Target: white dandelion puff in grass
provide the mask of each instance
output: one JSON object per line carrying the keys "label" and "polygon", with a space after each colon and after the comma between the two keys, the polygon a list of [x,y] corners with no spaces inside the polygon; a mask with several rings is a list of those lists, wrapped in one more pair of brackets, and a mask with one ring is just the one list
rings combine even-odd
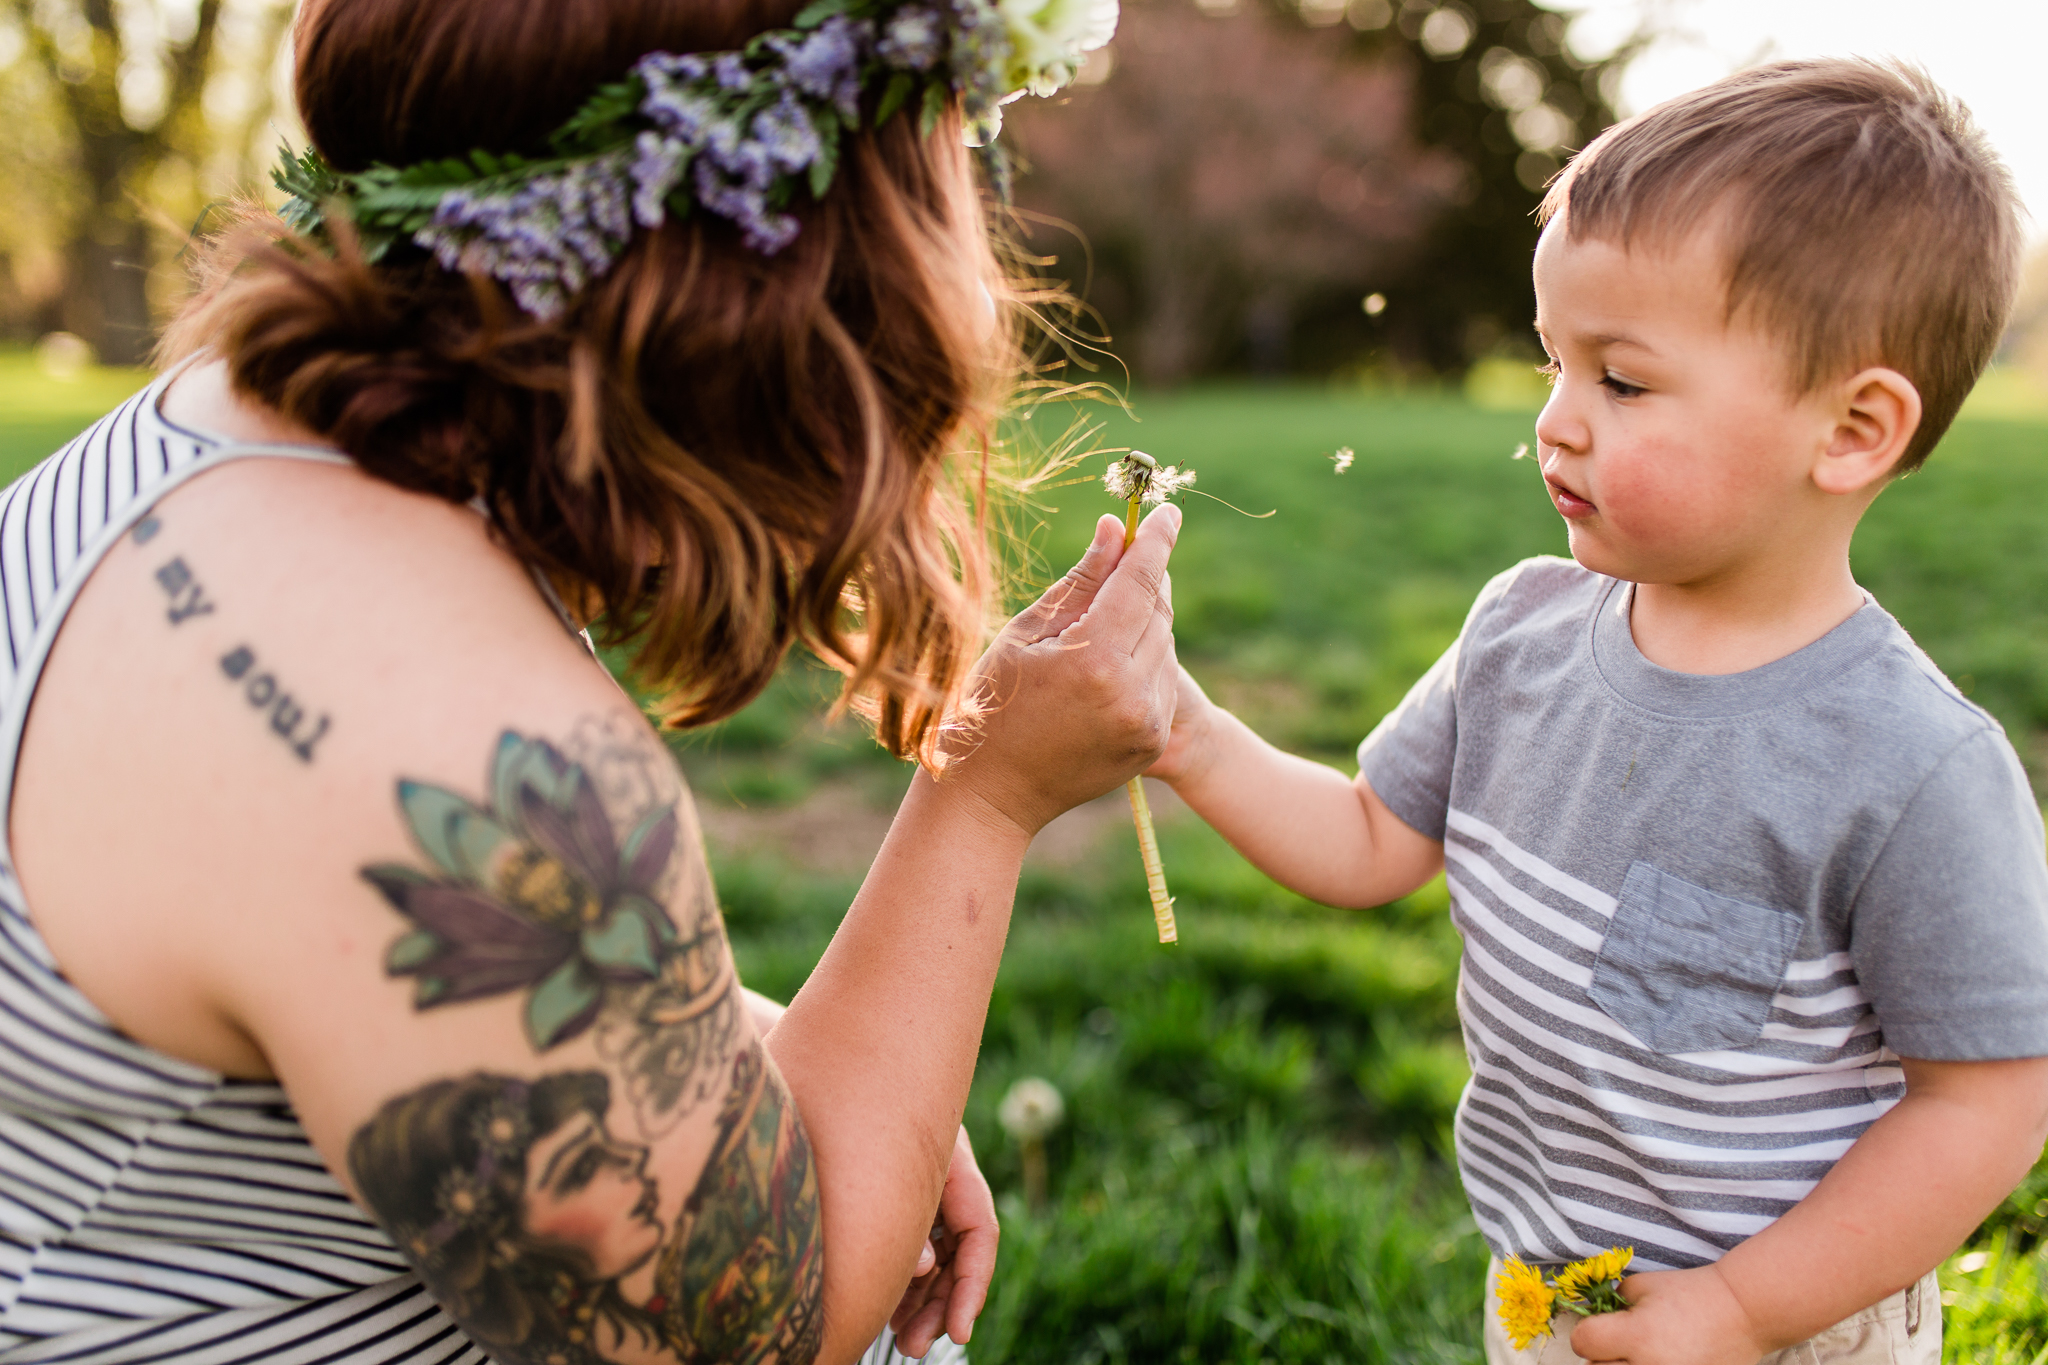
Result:
{"label": "white dandelion puff in grass", "polygon": [[1348,470],[1355,460],[1355,451],[1346,445],[1337,449],[1330,457],[1333,462],[1335,473],[1340,475]]}

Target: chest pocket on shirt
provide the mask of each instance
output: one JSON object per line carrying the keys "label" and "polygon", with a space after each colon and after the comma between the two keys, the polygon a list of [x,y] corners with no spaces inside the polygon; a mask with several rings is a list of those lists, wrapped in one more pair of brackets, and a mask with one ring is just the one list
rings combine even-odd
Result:
{"label": "chest pocket on shirt", "polygon": [[1800,916],[1722,896],[1669,875],[1640,860],[1630,868],[1594,970],[1590,996],[1612,1018],[1656,1053],[1675,1054],[1747,1046],[1757,1040],[1805,924]]}

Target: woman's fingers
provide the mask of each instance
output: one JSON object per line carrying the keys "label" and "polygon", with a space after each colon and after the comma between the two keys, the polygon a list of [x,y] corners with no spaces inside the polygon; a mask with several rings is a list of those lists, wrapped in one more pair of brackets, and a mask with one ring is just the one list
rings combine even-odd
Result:
{"label": "woman's fingers", "polygon": [[946,1298],[944,1320],[946,1333],[956,1342],[967,1343],[986,1300],[996,1261],[1000,1230],[992,1192],[976,1161],[964,1126],[958,1130],[953,1160],[940,1207],[954,1244],[948,1270],[952,1283]]}
{"label": "woman's fingers", "polygon": [[971,1336],[974,1324],[985,1305],[997,1258],[999,1231],[992,1214],[987,1225],[962,1232],[951,1270],[954,1281],[945,1312],[946,1332],[956,1341],[965,1343]]}
{"label": "woman's fingers", "polygon": [[1079,562],[1018,617],[1027,645],[1058,636],[1089,610],[1103,584],[1115,568],[1123,553],[1121,521],[1106,513],[1097,521],[1093,539]]}
{"label": "woman's fingers", "polygon": [[1166,586],[1168,561],[1181,525],[1180,509],[1165,503],[1146,518],[1135,539],[1098,590],[1089,614],[1089,638],[1118,642],[1125,654],[1133,654],[1158,625],[1164,634],[1171,624],[1170,592]]}

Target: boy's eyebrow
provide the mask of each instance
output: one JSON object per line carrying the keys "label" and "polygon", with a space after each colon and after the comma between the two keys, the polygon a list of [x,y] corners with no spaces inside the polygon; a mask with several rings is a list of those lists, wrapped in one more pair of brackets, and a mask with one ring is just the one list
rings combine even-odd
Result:
{"label": "boy's eyebrow", "polygon": [[1654,355],[1656,348],[1633,336],[1621,333],[1594,333],[1580,335],[1574,338],[1575,342],[1582,346],[1598,348],[1627,347],[1644,351]]}

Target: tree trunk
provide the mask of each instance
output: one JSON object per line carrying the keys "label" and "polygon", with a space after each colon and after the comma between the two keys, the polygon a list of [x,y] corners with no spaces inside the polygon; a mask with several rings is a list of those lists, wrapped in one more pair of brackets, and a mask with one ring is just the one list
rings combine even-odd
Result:
{"label": "tree trunk", "polygon": [[58,93],[57,107],[68,116],[86,189],[85,206],[73,225],[66,254],[68,270],[62,312],[65,327],[92,343],[106,363],[144,364],[155,342],[155,327],[148,301],[148,279],[155,260],[150,228],[138,194],[172,151],[171,137],[180,126],[197,115],[223,0],[200,0],[192,38],[167,54],[167,90],[163,115],[151,129],[136,129],[124,121],[116,77],[127,55],[112,0],[80,0],[78,13],[91,31],[91,65],[83,74],[67,67],[49,31],[37,22],[35,0],[12,0],[19,24]]}
{"label": "tree trunk", "polygon": [[70,248],[69,275],[63,310],[65,328],[91,341],[102,362],[112,365],[141,365],[147,362],[156,339],[146,290],[152,257],[148,228],[131,213],[122,217],[97,211]]}

